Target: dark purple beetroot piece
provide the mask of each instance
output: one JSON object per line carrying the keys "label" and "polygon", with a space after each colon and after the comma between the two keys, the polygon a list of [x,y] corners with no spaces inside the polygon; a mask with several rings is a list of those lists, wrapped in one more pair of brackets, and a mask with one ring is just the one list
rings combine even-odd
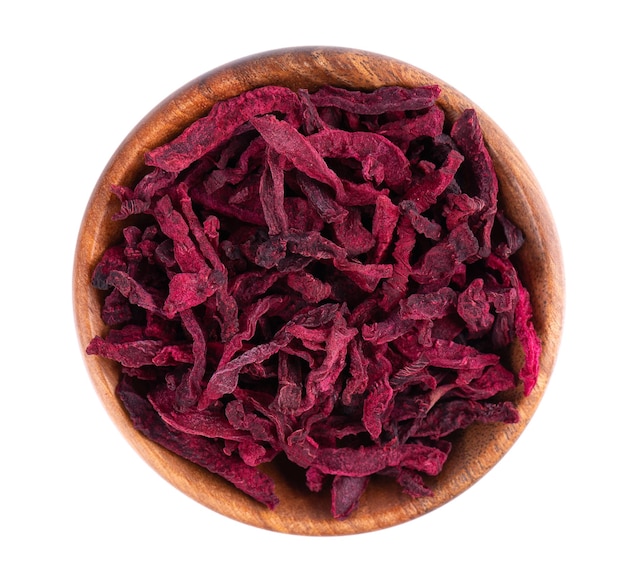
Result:
{"label": "dark purple beetroot piece", "polygon": [[[514,405],[501,394],[519,385],[527,396],[537,381],[541,345],[532,324],[531,302],[511,259],[523,242],[523,235],[497,207],[498,181],[474,111],[466,111],[449,127],[437,102],[439,87],[386,87],[369,93],[325,86],[313,94],[268,85],[220,103],[173,141],[146,154],[150,170],[134,188],[115,187],[122,208],[116,218],[142,217],[136,226],[126,227],[123,241],[107,250],[93,274],[93,285],[106,293],[101,317],[111,328],[105,338],[95,337],[86,351],[120,362],[122,374],[117,393],[137,429],[159,444],[223,477],[270,509],[278,503],[272,483],[260,466],[280,455],[306,470],[306,483],[312,491],[330,488],[332,516],[343,520],[355,511],[372,475],[392,477],[410,497],[432,495],[424,479],[439,474],[451,450],[454,434],[474,423],[514,423],[519,419]],[[516,340],[526,356],[518,374],[506,367],[505,350]]]}

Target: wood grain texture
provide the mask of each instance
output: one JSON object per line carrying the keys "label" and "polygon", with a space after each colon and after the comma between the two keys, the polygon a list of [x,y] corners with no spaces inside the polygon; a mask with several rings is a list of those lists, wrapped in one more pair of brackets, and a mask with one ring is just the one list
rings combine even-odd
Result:
{"label": "wood grain texture", "polygon": [[280,503],[275,511],[267,510],[222,480],[147,440],[132,427],[115,394],[119,371],[116,364],[96,356],[84,359],[96,390],[107,411],[130,444],[165,479],[204,506],[244,523],[275,531],[304,535],[344,535],[376,530],[408,521],[435,509],[465,491],[497,463],[524,430],[546,389],[560,342],[564,300],[564,279],[558,235],[548,206],[535,177],[511,141],[479,107],[443,81],[411,65],[388,57],[357,50],[323,47],[300,47],[259,54],[228,64],[199,77],[163,101],[136,126],[113,155],[97,183],[86,208],[76,247],[73,287],[76,328],[83,353],[91,338],[106,331],[100,318],[101,294],[90,285],[90,274],[106,248],[119,238],[124,225],[110,220],[119,205],[109,188],[113,184],[133,185],[145,171],[143,157],[147,151],[172,139],[197,118],[206,114],[216,101],[226,99],[251,88],[272,84],[312,90],[326,84],[358,89],[371,89],[384,85],[413,86],[438,83],[443,90],[439,101],[451,121],[464,109],[472,106],[478,112],[486,142],[492,154],[500,182],[502,203],[508,214],[526,234],[526,242],[519,255],[521,275],[530,292],[534,310],[534,322],[543,345],[539,383],[529,398],[522,398],[519,389],[516,398],[521,417],[519,424],[471,427],[458,439],[442,474],[429,482],[435,496],[415,501],[402,493],[394,483],[381,479],[373,479],[358,508],[345,522],[332,519],[328,494],[312,494],[284,468],[270,464],[266,471],[275,479]]}

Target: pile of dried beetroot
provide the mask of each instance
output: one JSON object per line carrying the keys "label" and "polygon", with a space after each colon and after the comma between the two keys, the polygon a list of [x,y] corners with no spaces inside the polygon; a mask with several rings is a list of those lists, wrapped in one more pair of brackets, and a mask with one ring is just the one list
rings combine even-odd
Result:
{"label": "pile of dried beetroot", "polygon": [[[436,102],[439,87],[384,87],[368,93],[327,86],[313,92],[266,85],[218,104],[171,142],[147,153],[146,164],[152,168],[133,188],[115,187],[122,206],[116,218],[142,217],[123,231],[123,241],[107,250],[93,274],[93,286],[106,292],[101,316],[109,329],[105,338],[94,337],[86,352],[120,362],[121,378],[117,391],[136,428],[157,443],[217,474],[271,509],[279,502],[272,483],[259,466],[280,456],[301,467],[312,492],[330,486],[332,515],[341,520],[355,510],[372,474],[390,476],[413,498],[432,494],[423,478],[439,474],[452,446],[448,436],[472,423],[516,422],[519,415],[511,402],[496,397],[521,382],[528,395],[538,375],[540,343],[531,321],[531,303],[510,258],[524,242],[521,232],[497,209],[498,181],[474,111],[469,109],[450,125]],[[517,375],[501,359],[514,339],[522,347],[526,361]]]}

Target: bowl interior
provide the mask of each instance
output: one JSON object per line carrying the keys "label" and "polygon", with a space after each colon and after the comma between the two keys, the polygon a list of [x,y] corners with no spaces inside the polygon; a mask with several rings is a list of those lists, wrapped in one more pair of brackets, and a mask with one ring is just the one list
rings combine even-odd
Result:
{"label": "bowl interior", "polygon": [[77,242],[73,282],[75,318],[82,353],[92,338],[106,331],[100,317],[101,293],[90,285],[91,274],[105,249],[120,239],[124,224],[110,219],[120,206],[109,187],[114,184],[133,186],[146,170],[143,163],[144,153],[172,139],[196,119],[206,114],[214,103],[253,88],[270,84],[313,90],[325,84],[365,90],[385,85],[413,86],[438,83],[442,90],[439,102],[451,121],[469,106],[477,110],[487,145],[491,152],[501,187],[501,202],[508,216],[524,231],[527,240],[518,255],[520,274],[530,292],[534,311],[534,324],[543,344],[539,381],[530,397],[523,399],[520,390],[515,398],[522,419],[515,425],[489,425],[470,427],[457,440],[443,472],[429,483],[435,493],[432,497],[415,500],[401,493],[396,485],[383,479],[373,480],[361,500],[359,509],[343,522],[330,517],[329,494],[310,494],[294,471],[276,462],[265,469],[276,482],[276,491],[281,501],[276,510],[269,511],[218,477],[173,454],[143,437],[134,429],[114,393],[120,371],[115,363],[91,355],[84,360],[97,392],[110,416],[129,442],[154,469],[177,488],[208,508],[245,523],[276,531],[308,535],[352,534],[388,527],[421,516],[457,496],[488,472],[516,441],[533,414],[545,390],[560,341],[563,307],[563,278],[560,246],[552,217],[536,179],[511,141],[482,110],[448,84],[413,66],[391,58],[362,51],[323,47],[304,47],[259,54],[225,65],[196,79],[159,104],[130,133],[112,157],[96,185],[86,209]]}

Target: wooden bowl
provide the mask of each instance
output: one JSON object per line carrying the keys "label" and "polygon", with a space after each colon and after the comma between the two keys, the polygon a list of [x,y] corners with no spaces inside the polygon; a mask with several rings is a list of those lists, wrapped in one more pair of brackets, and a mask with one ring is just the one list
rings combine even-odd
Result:
{"label": "wooden bowl", "polygon": [[119,373],[117,364],[99,357],[85,357],[86,366],[105,408],[128,441],[158,473],[183,492],[210,509],[247,524],[279,532],[307,535],[338,535],[358,533],[389,527],[419,517],[457,496],[486,474],[507,452],[525,428],[546,389],[560,341],[564,295],[564,283],[560,245],[551,214],[538,183],[517,149],[491,119],[466,97],[442,81],[413,66],[388,57],[361,51],[321,47],[301,47],[259,54],[227,64],[197,78],[163,101],[134,128],[107,164],[88,202],[77,243],[73,280],[75,318],[82,351],[93,337],[106,331],[100,318],[101,296],[90,284],[91,272],[106,248],[120,238],[122,225],[110,219],[120,204],[110,191],[111,184],[133,185],[144,171],[144,153],[173,138],[196,119],[206,114],[214,103],[259,86],[271,84],[313,90],[324,84],[366,90],[385,85],[413,86],[437,83],[443,88],[439,103],[451,118],[470,106],[477,110],[487,145],[491,152],[500,182],[502,203],[509,217],[525,232],[526,242],[519,254],[520,274],[531,294],[535,325],[543,345],[538,383],[529,398],[517,397],[521,421],[513,425],[483,425],[468,428],[458,439],[442,473],[432,483],[434,496],[415,500],[401,493],[396,485],[382,479],[371,482],[356,512],[342,522],[331,517],[329,494],[312,494],[277,466],[270,465],[267,471],[274,478],[281,503],[272,512],[249,498],[228,483],[150,441],[135,430],[115,394]]}

